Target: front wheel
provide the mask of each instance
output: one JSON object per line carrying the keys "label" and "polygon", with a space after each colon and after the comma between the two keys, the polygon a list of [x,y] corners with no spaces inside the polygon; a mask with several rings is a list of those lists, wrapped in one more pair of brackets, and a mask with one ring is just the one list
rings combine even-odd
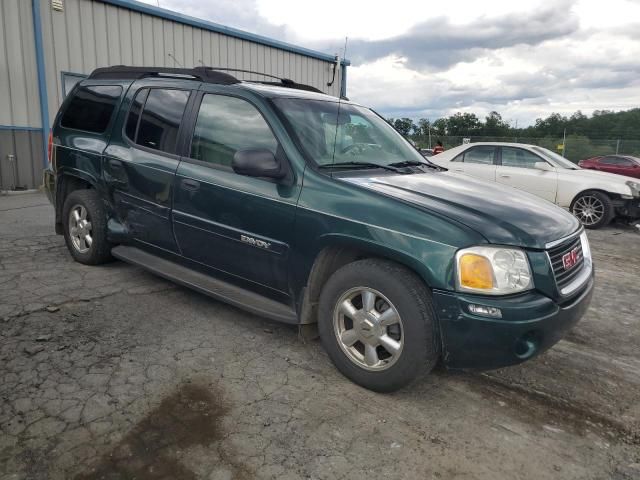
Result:
{"label": "front wheel", "polygon": [[610,198],[606,194],[596,191],[588,191],[582,193],[575,198],[571,206],[571,211],[576,218],[580,221],[585,228],[592,229],[597,229],[605,226],[609,224],[615,215],[614,208]]}
{"label": "front wheel", "polygon": [[406,385],[422,372],[430,371],[436,363],[438,356],[438,345],[435,320],[429,291],[421,280],[404,267],[384,260],[365,259],[348,264],[333,274],[324,287],[320,297],[318,327],[323,346],[339,371],[357,384],[374,391],[387,392],[396,390]]}

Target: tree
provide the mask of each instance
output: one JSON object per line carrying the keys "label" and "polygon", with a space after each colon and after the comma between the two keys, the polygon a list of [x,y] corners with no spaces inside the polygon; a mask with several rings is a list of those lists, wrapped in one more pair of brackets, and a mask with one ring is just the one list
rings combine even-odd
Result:
{"label": "tree", "polygon": [[436,135],[438,135],[443,136],[448,134],[448,123],[447,119],[443,118],[439,118],[432,123],[432,134],[434,131]]}
{"label": "tree", "polygon": [[465,135],[480,134],[482,129],[482,124],[476,115],[472,113],[464,113],[458,112],[447,119],[447,131],[448,135],[460,136]]}
{"label": "tree", "polygon": [[407,137],[415,131],[416,127],[411,119],[406,117],[401,119],[395,119],[393,125],[396,130],[404,136]]}
{"label": "tree", "polygon": [[502,117],[497,111],[491,111],[489,115],[485,117],[485,121],[484,126],[482,129],[482,134],[488,136],[494,136],[498,137],[503,136],[507,136],[509,132],[510,127],[507,123],[503,121]]}

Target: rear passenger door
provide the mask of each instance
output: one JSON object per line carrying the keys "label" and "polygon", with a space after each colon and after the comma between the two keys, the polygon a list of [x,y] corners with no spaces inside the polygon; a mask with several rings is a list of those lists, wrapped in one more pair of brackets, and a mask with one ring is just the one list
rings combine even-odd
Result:
{"label": "rear passenger door", "polygon": [[196,116],[193,136],[177,172],[173,216],[175,233],[183,256],[213,269],[226,280],[238,282],[246,288],[251,288],[280,301],[288,299],[288,258],[292,239],[296,205],[302,180],[293,174],[291,181],[285,182],[236,174],[231,167],[234,155],[239,150],[263,148],[270,150],[281,162],[288,163],[285,153],[272,128],[275,118],[268,121],[269,111],[260,109],[250,99],[218,93],[214,91],[202,92],[194,110]]}
{"label": "rear passenger door", "polygon": [[453,159],[449,168],[456,172],[464,173],[470,176],[486,180],[495,181],[496,164],[495,166],[497,148],[495,146],[483,145],[478,145],[469,148]]}
{"label": "rear passenger door", "polygon": [[178,150],[182,121],[192,91],[184,88],[184,82],[174,88],[165,81],[162,87],[140,84],[132,86],[127,96],[129,108],[123,108],[120,118],[121,129],[112,136],[112,140],[105,152],[104,176],[119,218],[136,242],[174,252],[178,251],[171,223],[171,208],[173,197],[173,180],[179,161]]}

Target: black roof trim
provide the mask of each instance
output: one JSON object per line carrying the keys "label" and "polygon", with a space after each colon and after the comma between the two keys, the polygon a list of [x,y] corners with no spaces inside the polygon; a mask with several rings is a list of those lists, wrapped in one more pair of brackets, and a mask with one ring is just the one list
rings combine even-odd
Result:
{"label": "black roof trim", "polygon": [[228,85],[240,83],[238,79],[233,76],[223,72],[217,71],[208,67],[182,68],[152,67],[139,67],[119,65],[95,69],[87,79],[138,79],[148,77],[160,77],[164,76],[171,77],[191,77],[206,83],[211,83]]}
{"label": "black roof trim", "polygon": [[318,93],[325,93],[315,87],[308,85],[297,83],[290,79],[278,77],[273,75],[255,71],[223,67],[206,67],[206,66],[190,68],[148,67],[139,67],[118,65],[95,69],[88,77],[88,79],[110,79],[114,80],[125,79],[130,79],[134,80],[149,77],[189,77],[207,83],[230,85],[242,82],[234,76],[224,72],[229,71],[253,74],[278,80],[279,81],[261,81],[255,80],[250,82],[313,92]]}
{"label": "black roof trim", "polygon": [[296,83],[291,80],[287,79],[283,79],[279,82],[261,81],[251,81],[251,83],[256,83],[266,85],[277,86],[294,89],[307,91],[317,93],[326,94],[315,87],[309,85]]}

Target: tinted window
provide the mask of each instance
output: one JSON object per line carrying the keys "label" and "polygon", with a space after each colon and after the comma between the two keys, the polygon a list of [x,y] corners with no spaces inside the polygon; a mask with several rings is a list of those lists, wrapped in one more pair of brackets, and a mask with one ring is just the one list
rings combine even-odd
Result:
{"label": "tinted window", "polygon": [[600,163],[621,166],[633,166],[634,163],[630,160],[625,158],[619,157],[605,157],[600,160]]}
{"label": "tinted window", "polygon": [[545,161],[536,155],[524,149],[507,147],[502,147],[502,165],[505,166],[535,169],[535,163]]}
{"label": "tinted window", "polygon": [[127,119],[126,127],[125,132],[128,137],[135,142],[140,115],[143,106],[145,102],[148,91],[148,89],[141,89],[136,95],[132,103]]}
{"label": "tinted window", "polygon": [[271,130],[265,120],[255,107],[246,101],[235,97],[207,94],[203,98],[197,120],[191,147],[191,157],[198,160],[218,165],[231,166],[234,154],[239,150],[248,149],[265,148],[276,154],[278,143]]}
{"label": "tinted window", "polygon": [[141,146],[169,153],[175,153],[179,127],[181,122],[189,95],[189,91],[169,89],[150,89],[141,117],[135,142]]}
{"label": "tinted window", "polygon": [[71,100],[62,117],[60,122],[63,127],[97,133],[103,133],[107,128],[123,89],[119,86],[85,86],[77,89],[75,94]]}
{"label": "tinted window", "polygon": [[479,146],[477,147],[473,147],[466,151],[464,155],[464,163],[470,163],[490,165],[494,163],[494,157],[495,147],[491,146]]}

